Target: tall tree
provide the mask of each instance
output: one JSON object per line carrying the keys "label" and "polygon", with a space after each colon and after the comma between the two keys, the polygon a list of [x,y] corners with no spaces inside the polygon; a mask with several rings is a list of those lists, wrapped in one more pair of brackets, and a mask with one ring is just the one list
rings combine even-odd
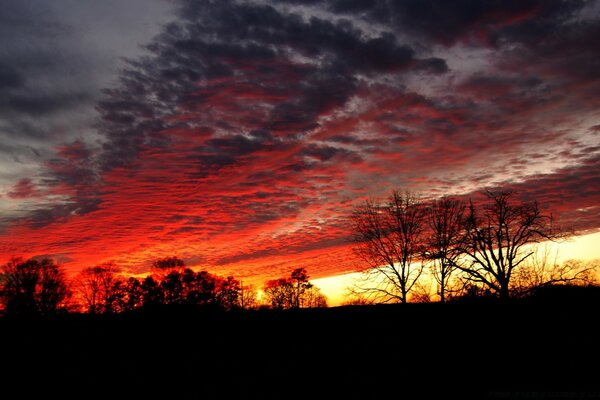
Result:
{"label": "tall tree", "polygon": [[542,241],[555,239],[561,236],[553,227],[551,215],[544,214],[540,211],[537,202],[516,203],[513,198],[513,192],[486,192],[487,203],[477,208],[471,200],[465,226],[465,240],[461,250],[470,263],[466,265],[455,264],[458,268],[465,272],[468,280],[483,285],[503,299],[509,298],[510,294],[511,280],[516,269],[522,266],[536,251],[532,245]]}
{"label": "tall tree", "polygon": [[20,258],[12,258],[9,262],[1,267],[0,278],[0,298],[7,313],[12,314],[26,315],[36,314],[47,315],[55,313],[66,306],[71,294],[68,285],[63,269],[52,260],[47,258],[41,260],[31,259],[25,261]]}
{"label": "tall tree", "polygon": [[92,267],[86,268],[79,273],[75,280],[76,291],[89,313],[112,313],[120,310],[124,287],[121,283],[119,277],[120,269],[114,262],[108,262]]}
{"label": "tall tree", "polygon": [[358,285],[357,291],[379,302],[386,302],[399,301],[403,303],[407,302],[409,293],[423,272],[423,266],[420,259],[424,249],[423,232],[425,214],[423,205],[413,194],[394,191],[390,197],[387,204],[380,205],[371,200],[367,200],[363,206],[356,209],[353,214],[354,240],[357,245],[355,249],[358,254],[369,266],[364,275],[366,286],[362,284]]}
{"label": "tall tree", "polygon": [[432,274],[438,285],[438,294],[440,297],[440,302],[445,302],[449,284],[453,273],[456,269],[460,257],[462,244],[464,239],[464,232],[465,212],[466,206],[461,200],[445,197],[432,202],[428,208],[427,213],[427,220],[429,227],[429,234],[426,241],[426,249],[424,254],[425,258],[431,261],[432,265]]}
{"label": "tall tree", "polygon": [[297,268],[291,272],[291,280],[293,287],[293,303],[295,308],[299,308],[303,307],[303,303],[304,297],[305,292],[314,286],[309,282],[309,277],[305,268]]}

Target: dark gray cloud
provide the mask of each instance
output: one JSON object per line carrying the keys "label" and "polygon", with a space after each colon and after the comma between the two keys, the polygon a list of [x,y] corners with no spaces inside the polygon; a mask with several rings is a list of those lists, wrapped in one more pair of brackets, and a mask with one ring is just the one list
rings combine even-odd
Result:
{"label": "dark gray cloud", "polygon": [[374,38],[369,38],[347,21],[334,22],[324,19],[313,17],[308,20],[297,14],[284,14],[271,5],[259,5],[248,3],[239,3],[231,1],[223,1],[218,3],[186,2],[181,16],[196,23],[202,20],[202,26],[195,25],[192,32],[201,35],[207,31],[230,43],[256,41],[261,44],[278,46],[280,51],[286,51],[286,46],[312,58],[322,57],[324,62],[341,69],[356,70],[372,73],[408,68],[415,59],[415,51],[409,47],[398,42],[393,34],[386,33]]}
{"label": "dark gray cloud", "polygon": [[[71,27],[55,19],[54,10],[41,2],[27,2],[10,1],[3,4],[3,11],[0,16],[0,85],[3,94],[0,98],[0,132],[4,137],[29,135],[40,139],[49,134],[50,129],[56,129],[60,114],[64,112],[85,112],[85,108],[90,108],[94,99],[94,83],[86,80],[89,75],[82,71],[93,70],[93,60],[79,54]],[[35,121],[41,118],[51,125],[44,130]]]}
{"label": "dark gray cloud", "polygon": [[[148,41],[150,33],[158,31],[160,21],[168,18],[169,4],[160,0],[148,2],[135,0],[124,4],[115,0],[97,3],[62,0],[50,2],[35,0],[10,0],[2,2],[0,14],[0,144],[0,168],[4,171],[0,176],[0,185],[6,193],[14,183],[29,180],[36,193],[42,193],[38,206],[27,206],[28,210],[48,207],[48,202],[42,198],[53,185],[74,184],[73,178],[89,179],[89,174],[74,173],[69,175],[63,172],[53,176],[58,158],[56,153],[63,145],[76,141],[83,141],[97,148],[98,136],[92,125],[97,116],[94,108],[100,96],[101,88],[108,85],[119,67],[119,57],[142,53],[138,48],[140,38]],[[69,201],[79,203],[77,196]],[[143,3],[143,11],[138,9]],[[10,209],[6,214],[12,216]]]}
{"label": "dark gray cloud", "polygon": [[[130,62],[130,67],[122,74],[119,86],[106,92],[106,97],[97,105],[102,117],[101,131],[108,140],[104,145],[103,168],[107,169],[133,162],[140,149],[149,142],[168,144],[170,139],[158,133],[178,125],[190,126],[183,121],[167,122],[165,116],[187,111],[194,116],[194,123],[218,127],[234,134],[207,141],[199,159],[207,165],[199,165],[200,170],[212,170],[215,166],[232,164],[238,156],[259,145],[258,141],[239,135],[239,131],[266,130],[293,140],[293,136],[317,128],[319,116],[345,103],[357,90],[356,73],[374,74],[384,72],[406,73],[416,71],[437,74],[448,71],[444,60],[437,58],[419,58],[415,51],[388,32],[371,38],[347,21],[333,22],[315,17],[305,18],[298,14],[281,11],[272,6],[230,1],[212,2],[183,1],[179,19],[169,24],[157,38],[146,46],[149,56]],[[307,57],[311,62],[293,61],[296,56]],[[205,113],[206,108],[214,110],[212,115]]]}
{"label": "dark gray cloud", "polygon": [[342,159],[346,161],[357,162],[361,160],[360,156],[354,152],[341,148],[323,145],[308,144],[299,154],[306,156],[311,157],[323,162]]}
{"label": "dark gray cloud", "polygon": [[349,1],[345,0],[315,1],[289,0],[288,3],[325,7],[333,12],[358,17],[367,21],[379,23],[392,28],[396,32],[409,33],[419,38],[425,44],[433,42],[451,46],[459,42],[480,45],[499,45],[507,41],[525,41],[533,43],[554,30],[586,4],[584,0],[565,1],[557,0],[494,0],[490,1],[466,0],[451,1],[437,0],[424,1],[416,0],[406,0],[402,1],[386,0],[374,2],[370,1]]}

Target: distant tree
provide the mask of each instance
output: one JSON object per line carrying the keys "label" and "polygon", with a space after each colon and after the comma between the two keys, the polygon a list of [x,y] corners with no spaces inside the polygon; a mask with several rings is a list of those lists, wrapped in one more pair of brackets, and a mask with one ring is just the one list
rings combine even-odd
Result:
{"label": "distant tree", "polygon": [[486,286],[480,282],[472,281],[463,277],[459,280],[460,284],[459,287],[449,295],[449,299],[455,301],[473,300],[490,299],[497,299],[497,294],[491,291],[489,287]]}
{"label": "distant tree", "polygon": [[163,304],[164,303],[163,294],[160,287],[160,283],[155,280],[153,276],[148,276],[144,278],[141,284],[142,302],[142,306],[147,307],[151,307]]}
{"label": "distant tree", "polygon": [[326,298],[320,293],[319,289],[315,287],[309,282],[307,271],[303,268],[298,268],[293,270],[289,278],[281,278],[267,281],[263,289],[266,302],[273,308],[280,309],[318,307],[326,307]]}
{"label": "distant tree", "polygon": [[192,280],[188,289],[188,301],[192,304],[199,305],[205,307],[215,305],[218,288],[218,280],[216,276],[206,271],[201,271],[194,274],[192,270]]}
{"label": "distant tree", "polygon": [[202,307],[212,307],[224,310],[229,310],[240,306],[241,287],[239,281],[230,276],[226,278],[223,278],[205,271],[195,272],[187,267],[182,273],[175,271],[170,272],[165,279],[168,281],[171,276],[171,287],[176,289],[177,297],[175,302],[185,303]]}
{"label": "distant tree", "polygon": [[356,293],[356,290],[352,287],[348,287],[344,296],[344,300],[342,305],[347,306],[356,306],[369,305],[373,303],[372,299],[366,297],[359,293]]}
{"label": "distant tree", "polygon": [[318,287],[312,285],[306,289],[302,295],[302,307],[309,308],[324,308],[328,307],[327,300],[327,296],[323,295]]}
{"label": "distant tree", "polygon": [[563,263],[559,263],[556,255],[552,257],[546,245],[542,246],[533,253],[527,260],[522,267],[517,270],[511,283],[511,293],[516,296],[528,296],[538,289],[543,287],[560,284],[581,285],[591,285],[597,283],[597,274],[600,270],[600,260],[594,260],[586,262],[578,260],[569,260]]}
{"label": "distant tree", "polygon": [[183,303],[185,299],[184,289],[183,274],[175,270],[170,270],[160,283],[160,288],[162,292],[162,297],[165,304],[179,304]]}
{"label": "distant tree", "polygon": [[435,290],[431,282],[417,282],[411,293],[411,302],[420,303],[429,303],[433,301]]}
{"label": "distant tree", "polygon": [[94,314],[99,312],[101,300],[101,283],[96,273],[94,273],[94,267],[92,267],[82,270],[74,280],[75,292],[79,299],[79,300],[89,313]]}
{"label": "distant tree", "polygon": [[291,281],[293,285],[293,302],[295,308],[300,308],[304,306],[305,293],[314,286],[308,281],[309,277],[306,270],[303,268],[297,268],[291,272]]}
{"label": "distant tree", "polygon": [[75,289],[80,298],[90,314],[103,313],[111,313],[118,312],[121,308],[124,296],[124,287],[118,275],[121,269],[113,262],[108,262],[82,270],[75,279]]}
{"label": "distant tree", "polygon": [[0,298],[7,314],[28,315],[50,315],[66,307],[71,294],[68,285],[63,269],[52,260],[47,258],[41,260],[31,259],[25,261],[20,258],[13,258],[1,267],[0,278]]}
{"label": "distant tree", "polygon": [[258,305],[257,292],[254,286],[250,285],[244,285],[240,281],[240,293],[239,300],[241,309],[255,309]]}
{"label": "distant tree", "polygon": [[228,278],[218,280],[217,289],[218,287],[216,299],[217,298],[216,304],[219,308],[225,310],[229,310],[240,307],[240,302],[241,286],[239,281],[235,279],[231,276],[226,277]]}
{"label": "distant tree", "polygon": [[294,283],[288,278],[279,278],[274,280],[270,280],[265,283],[263,290],[266,302],[274,309],[288,309],[295,306],[294,289]]}
{"label": "distant tree", "polygon": [[142,307],[150,307],[166,305],[191,305],[226,310],[241,307],[242,289],[240,282],[231,276],[224,278],[211,274],[206,271],[195,272],[188,268],[183,270],[171,269],[165,274],[153,274],[148,276],[141,281],[133,277],[126,280],[118,278],[118,268],[113,264],[103,264],[82,271],[75,280],[80,298],[90,313],[104,313],[129,311]]}
{"label": "distant tree", "polygon": [[409,293],[423,272],[423,265],[420,259],[424,250],[423,232],[425,220],[424,206],[411,194],[394,191],[390,197],[388,203],[381,205],[369,200],[361,207],[355,209],[353,214],[354,238],[356,245],[355,251],[366,262],[369,267],[364,273],[364,283],[358,283],[355,289],[357,293],[369,297],[378,302],[407,302]]}
{"label": "distant tree", "polygon": [[427,220],[429,227],[429,234],[426,239],[425,258],[432,263],[432,274],[438,285],[438,294],[440,298],[440,302],[444,303],[446,299],[452,275],[455,270],[458,263],[464,238],[465,212],[466,206],[462,201],[455,199],[445,197],[432,202],[427,210]]}
{"label": "distant tree", "polygon": [[184,292],[185,302],[188,304],[197,304],[199,300],[200,294],[200,286],[197,277],[196,273],[190,268],[185,268],[182,274],[182,280],[184,287]]}
{"label": "distant tree", "polygon": [[503,299],[509,298],[512,279],[516,270],[524,265],[525,261],[536,252],[532,245],[542,241],[555,239],[561,236],[552,226],[552,217],[541,212],[536,202],[516,204],[513,200],[513,192],[486,192],[487,203],[480,207],[476,207],[471,200],[465,223],[465,239],[460,251],[469,260],[467,265],[456,264],[456,267],[465,272],[466,279],[476,284],[479,283]]}
{"label": "distant tree", "polygon": [[130,277],[125,283],[124,286],[123,291],[125,295],[125,300],[123,304],[123,311],[131,311],[140,308],[143,304],[143,298],[144,292],[140,281],[134,277]]}

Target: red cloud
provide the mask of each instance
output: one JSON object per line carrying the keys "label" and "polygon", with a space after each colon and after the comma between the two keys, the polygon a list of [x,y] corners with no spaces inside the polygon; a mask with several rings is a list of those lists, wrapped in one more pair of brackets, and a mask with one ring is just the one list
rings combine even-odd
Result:
{"label": "red cloud", "polygon": [[[574,43],[593,36],[595,26],[566,24],[553,3],[472,3],[472,14],[463,14],[450,2],[422,3],[399,2],[390,7],[402,27],[378,20],[380,13],[356,12],[355,18],[378,23],[382,35],[373,40],[356,26],[314,18],[309,22],[275,8],[227,2],[188,4],[204,12],[185,14],[155,39],[146,58],[133,63],[97,107],[102,117],[98,132],[103,140],[95,150],[80,140],[58,147],[38,180],[48,199],[37,203],[25,219],[14,219],[3,235],[0,257],[60,254],[72,271],[112,259],[133,272],[144,272],[155,258],[177,254],[193,265],[258,281],[286,275],[296,267],[306,267],[313,278],[346,272],[361,266],[351,251],[349,219],[353,207],[368,196],[385,196],[393,189],[409,189],[431,197],[446,194],[468,195],[483,187],[514,188],[526,199],[536,199],[559,215],[561,222],[583,232],[600,227],[598,188],[598,147],[589,140],[599,132],[594,118],[599,98],[597,68],[588,68],[597,53],[595,42]],[[498,51],[475,73],[434,57],[441,35],[448,38],[446,44],[462,43],[466,49],[456,49],[455,59],[472,57],[472,49],[492,40]],[[39,191],[30,179],[18,182],[8,194],[16,200],[37,196]],[[570,43],[578,50],[577,65],[561,57],[560,43]],[[553,28],[567,29],[564,36],[549,37],[537,48],[531,44]],[[423,46],[411,48],[393,33],[406,26],[406,34]],[[445,10],[451,18],[432,18],[432,10]],[[255,11],[269,18],[256,22]]]}
{"label": "red cloud", "polygon": [[40,192],[33,182],[29,179],[20,179],[14,186],[11,191],[7,192],[7,196],[13,199],[22,199],[35,198],[41,196]]}

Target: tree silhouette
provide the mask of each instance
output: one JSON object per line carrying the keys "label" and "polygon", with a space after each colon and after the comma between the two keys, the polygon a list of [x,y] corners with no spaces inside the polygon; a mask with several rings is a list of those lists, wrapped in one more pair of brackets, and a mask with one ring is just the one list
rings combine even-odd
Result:
{"label": "tree silhouette", "polygon": [[8,263],[2,266],[0,278],[0,297],[7,314],[26,315],[50,315],[66,307],[71,294],[66,279],[64,271],[53,260],[46,258],[39,261],[34,259],[24,261],[20,258],[12,258]]}
{"label": "tree silhouette", "polygon": [[207,306],[214,305],[218,288],[217,280],[215,276],[206,271],[202,271],[195,273],[192,271],[191,280],[189,283],[188,292],[188,298],[191,303],[206,307]]}
{"label": "tree silhouette", "polygon": [[446,295],[452,274],[456,269],[461,253],[460,249],[464,240],[465,204],[459,200],[445,197],[432,202],[427,209],[427,220],[429,227],[429,235],[426,240],[426,249],[424,254],[425,258],[432,262],[432,274],[438,285],[438,293],[441,303],[445,302],[447,295]]}
{"label": "tree silhouette", "polygon": [[364,280],[365,284],[358,284],[355,290],[361,294],[371,297],[377,301],[384,302],[399,301],[403,303],[407,303],[408,295],[422,273],[423,267],[422,263],[417,263],[423,252],[424,246],[422,235],[425,215],[423,205],[411,194],[394,191],[390,197],[387,204],[380,205],[371,200],[367,200],[363,206],[354,210],[353,216],[355,250],[371,268],[365,271]]}
{"label": "tree silhouette", "polygon": [[185,304],[206,307],[214,307],[219,309],[228,310],[239,306],[241,287],[239,281],[231,277],[224,278],[211,274],[206,271],[195,272],[187,267],[182,271],[172,270],[159,281],[154,278],[145,283],[149,292],[157,292],[153,295],[154,301],[166,304]]}
{"label": "tree silhouette", "polygon": [[302,307],[309,308],[326,308],[328,305],[326,296],[322,294],[319,288],[313,285],[305,290],[302,296]]}
{"label": "tree silhouette", "polygon": [[516,269],[524,265],[525,261],[534,254],[535,250],[530,246],[545,240],[555,239],[561,236],[553,229],[551,216],[542,214],[536,202],[515,204],[512,198],[513,192],[485,192],[488,202],[479,209],[471,200],[465,225],[465,239],[460,251],[466,256],[469,261],[468,265],[454,264],[466,274],[466,279],[477,284],[482,284],[503,299],[509,298],[510,294],[511,280]]}
{"label": "tree silhouette", "polygon": [[151,307],[163,304],[163,295],[160,288],[160,283],[155,280],[153,276],[148,276],[141,282],[142,302],[143,307]]}
{"label": "tree silhouette", "polygon": [[544,287],[560,284],[581,285],[592,285],[597,283],[596,273],[600,270],[600,260],[584,262],[576,260],[569,260],[563,263],[559,263],[556,256],[552,257],[547,246],[541,246],[529,257],[522,267],[515,271],[511,284],[511,291],[512,295],[521,296],[527,296]]}
{"label": "tree silhouette", "polygon": [[267,302],[273,309],[285,309],[292,308],[295,304],[293,282],[288,278],[279,278],[274,280],[268,280],[265,284],[263,291]]}
{"label": "tree silhouette", "polygon": [[308,280],[309,277],[306,270],[303,268],[298,268],[291,272],[291,281],[294,289],[293,298],[294,308],[301,308],[303,305],[303,300],[305,292],[309,289],[312,288],[312,284]]}
{"label": "tree silhouette", "polygon": [[235,279],[231,276],[226,277],[228,278],[223,279],[219,279],[218,286],[217,299],[217,303],[218,307],[224,310],[229,310],[240,307],[241,290],[241,285],[239,281]]}
{"label": "tree silhouette", "polygon": [[179,304],[183,303],[185,299],[184,290],[184,284],[182,278],[182,274],[175,270],[171,270],[162,280],[160,284],[160,288],[162,292],[162,296],[165,304]]}
{"label": "tree silhouette", "polygon": [[327,307],[326,298],[320,293],[319,289],[315,287],[309,282],[307,271],[303,268],[298,268],[293,270],[289,278],[280,278],[266,282],[263,291],[267,302],[272,308],[277,309],[303,308],[314,307]]}
{"label": "tree silhouette", "polygon": [[253,285],[244,285],[243,282],[240,282],[240,290],[239,301],[241,309],[252,309],[256,307],[258,303],[257,298],[257,291]]}
{"label": "tree silhouette", "polygon": [[125,295],[125,299],[123,303],[123,311],[131,311],[141,307],[143,304],[143,299],[144,293],[141,282],[137,278],[131,277],[125,282],[124,286],[123,291]]}
{"label": "tree silhouette", "polygon": [[87,309],[89,313],[93,314],[100,313],[111,313],[118,312],[122,307],[125,288],[118,276],[120,269],[114,262],[107,262],[94,267],[84,269],[75,279],[76,285],[76,291],[79,297]]}

